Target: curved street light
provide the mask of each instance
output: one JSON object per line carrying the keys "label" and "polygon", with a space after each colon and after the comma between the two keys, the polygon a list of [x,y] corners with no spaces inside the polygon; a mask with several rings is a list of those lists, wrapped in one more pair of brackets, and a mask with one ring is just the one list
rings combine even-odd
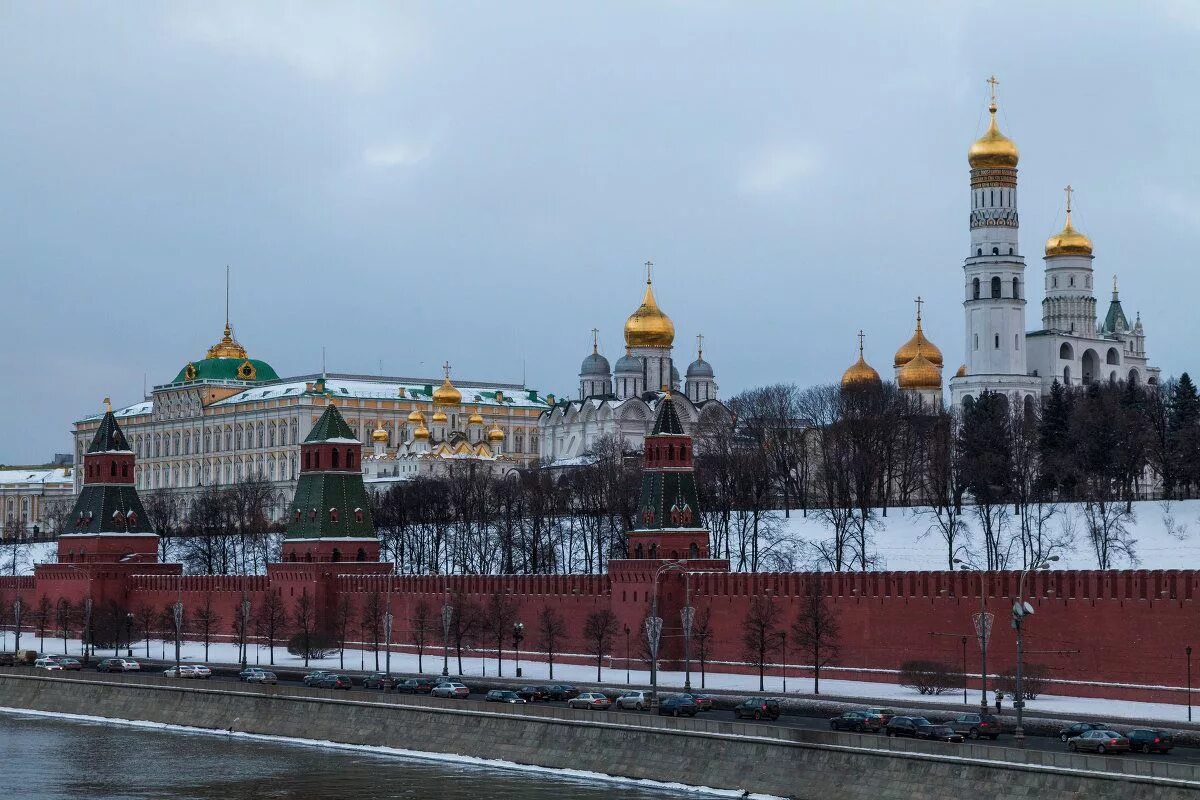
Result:
{"label": "curved street light", "polygon": [[1025,579],[1030,571],[1050,569],[1051,563],[1059,561],[1058,555],[1052,555],[1039,562],[1026,568],[1021,572],[1017,597],[1012,610],[1012,625],[1016,632],[1016,661],[1015,688],[1013,704],[1016,715],[1014,738],[1017,747],[1024,747],[1023,712],[1024,705],[1023,682],[1023,624],[1024,618],[1034,613],[1033,606],[1025,601]]}

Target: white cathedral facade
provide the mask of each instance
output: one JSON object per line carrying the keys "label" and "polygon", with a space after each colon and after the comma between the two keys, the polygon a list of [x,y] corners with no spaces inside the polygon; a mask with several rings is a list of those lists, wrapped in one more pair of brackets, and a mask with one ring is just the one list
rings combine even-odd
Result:
{"label": "white cathedral facade", "polygon": [[1159,369],[1149,365],[1140,315],[1131,326],[1121,304],[1114,275],[1112,297],[1103,323],[1097,320],[1092,241],[1074,228],[1071,217],[1071,187],[1067,188],[1066,226],[1047,240],[1044,253],[1045,267],[1041,330],[1025,331],[1027,288],[1024,258],[1020,251],[1017,182],[1018,148],[998,128],[994,93],[988,130],[968,151],[971,185],[970,250],[964,262],[965,362],[950,382],[952,403],[960,404],[986,391],[1002,393],[1017,403],[1049,392],[1055,380],[1067,386],[1085,385],[1099,380],[1158,383]]}

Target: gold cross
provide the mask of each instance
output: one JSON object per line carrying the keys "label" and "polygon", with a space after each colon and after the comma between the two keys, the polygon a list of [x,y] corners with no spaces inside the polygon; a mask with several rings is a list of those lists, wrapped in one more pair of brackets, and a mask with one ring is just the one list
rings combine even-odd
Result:
{"label": "gold cross", "polygon": [[593,334],[593,351],[594,353],[598,352],[598,329],[594,327],[591,331]]}
{"label": "gold cross", "polygon": [[653,265],[653,261],[647,260],[645,264],[647,276],[646,281],[648,284],[651,283],[651,274]]}
{"label": "gold cross", "polygon": [[861,328],[858,334],[860,354],[860,358],[863,354],[864,350],[864,343],[865,335]]}
{"label": "gold cross", "polygon": [[698,334],[696,338],[697,338],[698,350],[698,358],[702,358],[702,352],[703,338],[704,338],[702,334]]}
{"label": "gold cross", "polygon": [[1066,210],[1068,214],[1071,212],[1071,202],[1072,198],[1073,188],[1069,183],[1064,189],[1066,196]]}
{"label": "gold cross", "polygon": [[996,87],[998,86],[999,82],[993,74],[986,82],[990,84],[991,92],[991,103],[994,107],[996,103]]}
{"label": "gold cross", "polygon": [[445,377],[448,379],[449,377],[451,366],[448,361],[442,365],[443,367]]}
{"label": "gold cross", "polygon": [[922,296],[918,296],[915,301],[917,308],[917,322],[919,323],[921,320],[921,308],[923,304]]}

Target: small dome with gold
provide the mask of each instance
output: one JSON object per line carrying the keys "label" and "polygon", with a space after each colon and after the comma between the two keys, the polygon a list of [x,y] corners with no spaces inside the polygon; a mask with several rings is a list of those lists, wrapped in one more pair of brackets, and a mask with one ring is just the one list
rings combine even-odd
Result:
{"label": "small dome with gold", "polygon": [[968,156],[969,165],[974,169],[989,168],[1015,168],[1019,161],[1019,151],[1014,142],[1000,132],[996,118],[997,108],[994,101],[989,108],[990,116],[990,124],[985,134],[974,142],[969,149]]}
{"label": "small dome with gold", "polygon": [[648,276],[642,303],[627,320],[624,327],[625,342],[628,347],[672,347],[675,332],[673,322],[658,306],[653,293],[651,281]]}

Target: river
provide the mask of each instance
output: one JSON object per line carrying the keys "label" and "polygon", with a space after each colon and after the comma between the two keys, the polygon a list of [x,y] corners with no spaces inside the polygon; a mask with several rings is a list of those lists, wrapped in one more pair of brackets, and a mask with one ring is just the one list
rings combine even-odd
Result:
{"label": "river", "polygon": [[599,800],[660,800],[697,795],[692,792],[594,779],[575,779],[547,772],[530,772],[310,745],[69,719],[0,712],[0,788],[24,800],[78,800],[92,797],[107,800],[295,800],[352,798],[362,800],[401,798],[419,800]]}

